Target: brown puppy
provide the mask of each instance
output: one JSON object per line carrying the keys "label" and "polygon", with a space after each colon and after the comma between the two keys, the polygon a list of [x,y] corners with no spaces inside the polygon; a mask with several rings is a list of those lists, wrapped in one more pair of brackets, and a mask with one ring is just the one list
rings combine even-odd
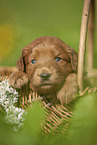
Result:
{"label": "brown puppy", "polygon": [[14,73],[10,76],[9,81],[10,85],[14,87],[15,88],[21,88],[21,87],[29,82],[31,90],[37,92],[41,95],[47,95],[56,94],[58,99],[60,100],[61,104],[67,104],[72,101],[77,93],[78,88],[77,81],[77,74],[76,76],[77,68],[77,54],[74,50],[59,39],[55,37],[51,37],[46,36],[42,37],[41,37],[33,41],[33,42],[22,49],[22,55],[17,62],[18,71]]}

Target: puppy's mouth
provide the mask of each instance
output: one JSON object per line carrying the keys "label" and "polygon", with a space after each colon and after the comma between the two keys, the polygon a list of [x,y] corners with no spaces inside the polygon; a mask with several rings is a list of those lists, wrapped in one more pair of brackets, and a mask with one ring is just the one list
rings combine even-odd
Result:
{"label": "puppy's mouth", "polygon": [[50,83],[45,83],[47,82],[40,84],[39,89],[38,87],[38,92],[41,94],[52,94],[50,93],[54,91],[53,87],[54,89],[54,84]]}
{"label": "puppy's mouth", "polygon": [[40,85],[40,87],[45,86],[43,87],[50,86],[54,86],[54,84],[50,83],[44,83]]}

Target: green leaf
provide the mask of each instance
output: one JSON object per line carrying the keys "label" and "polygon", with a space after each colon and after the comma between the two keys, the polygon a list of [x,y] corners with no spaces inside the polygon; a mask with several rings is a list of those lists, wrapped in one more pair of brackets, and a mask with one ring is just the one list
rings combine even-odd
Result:
{"label": "green leaf", "polygon": [[41,123],[43,122],[44,116],[43,109],[39,103],[37,102],[35,102],[32,106],[28,108],[26,119],[23,127],[21,131],[20,130],[20,134],[19,132],[16,137],[17,139],[16,144],[30,145],[34,144],[35,145],[39,142],[40,138]]}
{"label": "green leaf", "polygon": [[67,141],[68,141],[70,145],[97,145],[97,94],[93,94],[85,96],[76,104],[74,114],[72,119],[72,123],[70,127],[68,132],[68,136]]}
{"label": "green leaf", "polygon": [[0,145],[13,145],[12,138],[11,125],[8,125],[5,121],[5,114],[0,111]]}

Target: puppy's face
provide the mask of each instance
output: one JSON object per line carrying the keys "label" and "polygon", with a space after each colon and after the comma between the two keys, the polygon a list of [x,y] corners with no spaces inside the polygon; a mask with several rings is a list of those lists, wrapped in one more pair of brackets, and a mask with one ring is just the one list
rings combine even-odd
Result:
{"label": "puppy's face", "polygon": [[[68,75],[74,71],[73,68],[71,61],[72,61],[69,54],[68,53],[62,44],[57,42],[52,42],[49,40],[54,38],[52,37],[47,40],[42,41],[38,43],[34,46],[30,44],[29,46],[23,49],[23,54],[27,54],[23,57],[25,71],[28,75],[30,84],[30,88],[34,91],[39,93],[40,94],[50,94],[57,93],[62,87],[65,81],[65,79]],[[65,47],[68,45],[64,44],[66,45]]]}
{"label": "puppy's face", "polygon": [[72,69],[69,57],[65,50],[64,50],[61,48],[57,48],[53,45],[45,43],[41,44],[40,44],[34,48],[28,58],[28,62],[26,67],[26,71],[29,77],[30,82],[30,86],[32,89],[33,90],[38,92],[42,94],[48,93],[52,93],[58,90],[61,86],[65,80],[65,78],[68,74],[72,72]]}

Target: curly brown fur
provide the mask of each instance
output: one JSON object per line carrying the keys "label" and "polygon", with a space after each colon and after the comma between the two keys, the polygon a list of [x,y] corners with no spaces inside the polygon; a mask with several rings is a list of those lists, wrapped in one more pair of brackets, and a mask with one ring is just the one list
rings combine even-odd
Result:
{"label": "curly brown fur", "polygon": [[37,92],[41,95],[47,95],[56,94],[58,99],[60,100],[61,104],[67,104],[72,101],[72,100],[77,93],[77,88],[78,90],[76,71],[77,73],[77,53],[70,47],[62,41],[59,39],[55,37],[43,36],[45,37],[41,37],[35,40],[31,43],[22,49],[22,54],[18,61],[17,62],[18,71],[11,75],[9,79],[10,85],[14,87],[15,88],[21,88],[21,87],[29,82],[31,90]]}

